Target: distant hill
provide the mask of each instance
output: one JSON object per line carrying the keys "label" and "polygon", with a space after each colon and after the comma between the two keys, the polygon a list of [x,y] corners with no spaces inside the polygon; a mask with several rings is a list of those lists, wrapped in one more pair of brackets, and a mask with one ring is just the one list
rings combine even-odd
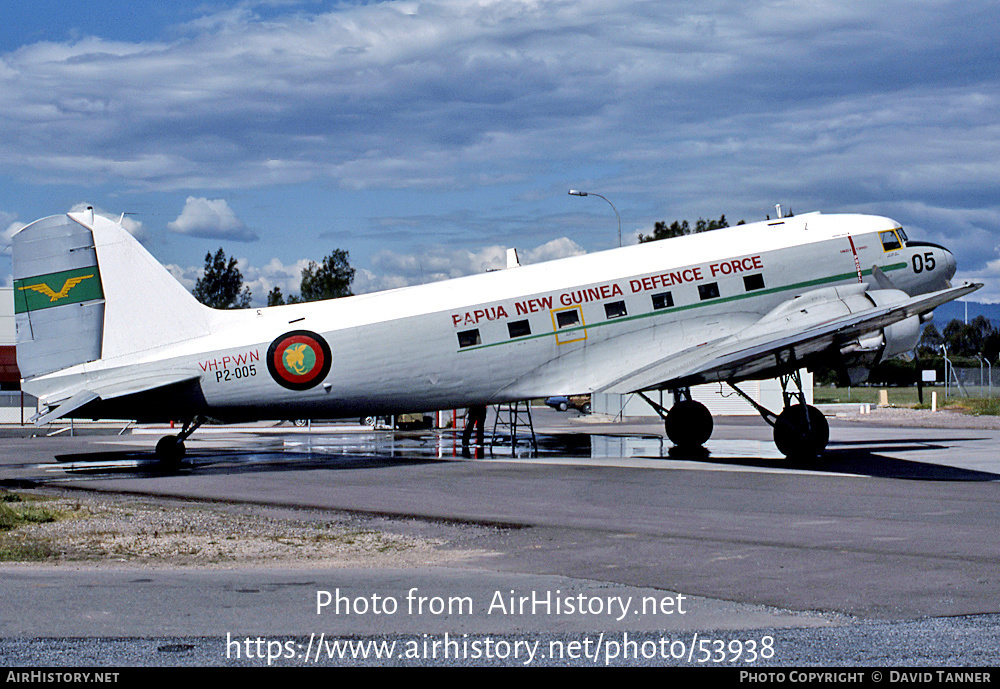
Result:
{"label": "distant hill", "polygon": [[[938,329],[942,330],[951,320],[956,319],[964,321],[966,314],[966,302],[960,301],[952,301],[935,308],[933,321]],[[995,328],[1000,328],[1000,304],[981,303],[969,301],[968,306],[968,318],[970,322],[976,317],[982,315],[988,318]]]}

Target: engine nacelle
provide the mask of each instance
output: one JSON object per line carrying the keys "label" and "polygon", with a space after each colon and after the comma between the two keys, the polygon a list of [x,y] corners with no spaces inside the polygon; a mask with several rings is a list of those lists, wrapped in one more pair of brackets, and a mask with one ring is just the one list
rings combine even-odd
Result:
{"label": "engine nacelle", "polygon": [[[781,303],[753,325],[738,333],[737,338],[750,341],[778,332],[800,331],[806,327],[860,314],[882,307],[895,305],[911,299],[905,292],[893,289],[870,289],[870,285],[856,283],[834,287],[819,288]],[[920,317],[914,316],[876,330],[861,334],[855,340],[840,344],[839,350],[821,352],[810,363],[810,367],[832,365],[849,375],[852,384],[867,379],[869,369],[881,362],[914,349],[920,337]],[[762,376],[775,375],[776,367],[760,366],[754,373]]]}
{"label": "engine nacelle", "polygon": [[[865,334],[853,342],[841,348],[841,353],[851,384],[866,381],[871,368],[880,363],[912,351],[920,340],[921,317],[913,316],[888,326],[880,330]],[[902,302],[910,297],[900,290],[870,290],[864,295],[871,305],[880,306],[887,306]]]}
{"label": "engine nacelle", "polygon": [[[921,320],[919,316],[913,316],[888,326],[881,331],[884,341],[880,361],[885,361],[915,349],[920,339]],[[887,306],[903,302],[910,298],[906,293],[898,290],[876,290],[868,292],[868,295],[877,306]]]}

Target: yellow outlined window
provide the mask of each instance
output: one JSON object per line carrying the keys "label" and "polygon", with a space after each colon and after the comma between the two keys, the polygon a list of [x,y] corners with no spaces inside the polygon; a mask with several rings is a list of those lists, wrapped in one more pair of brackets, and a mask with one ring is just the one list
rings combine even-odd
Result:
{"label": "yellow outlined window", "polygon": [[897,235],[895,230],[888,230],[879,233],[879,237],[883,247],[884,252],[896,251],[902,248],[902,243]]}
{"label": "yellow outlined window", "polygon": [[562,344],[587,340],[586,327],[583,317],[581,306],[572,306],[551,311],[553,326],[556,336],[556,344]]}

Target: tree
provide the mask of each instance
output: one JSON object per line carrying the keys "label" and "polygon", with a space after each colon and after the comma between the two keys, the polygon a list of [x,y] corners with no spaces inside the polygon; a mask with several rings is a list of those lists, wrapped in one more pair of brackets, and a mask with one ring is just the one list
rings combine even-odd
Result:
{"label": "tree", "polygon": [[206,254],[203,276],[197,280],[193,293],[196,299],[207,306],[218,309],[228,309],[249,308],[251,299],[251,291],[243,285],[243,279],[235,258],[227,259],[221,246],[213,256],[210,252]]}
{"label": "tree", "polygon": [[922,357],[931,356],[940,353],[940,345],[944,343],[944,339],[936,327],[933,323],[929,323],[924,328],[918,346],[918,352]]}
{"label": "tree", "polygon": [[280,286],[276,286],[267,294],[267,307],[276,306],[285,304],[285,300],[281,290]]}
{"label": "tree", "polygon": [[978,316],[966,325],[962,320],[954,319],[946,325],[942,334],[950,355],[973,357],[992,347],[987,347],[988,342],[992,345],[990,337],[996,332],[991,322],[984,316]]}
{"label": "tree", "polygon": [[349,252],[337,248],[332,253],[324,258],[321,264],[311,261],[307,267],[302,270],[301,290],[301,300],[307,302],[349,296],[353,295],[350,289],[356,270],[349,265]]}
{"label": "tree", "polygon": [[[692,232],[688,220],[675,221],[668,226],[665,221],[659,221],[654,224],[654,232],[650,235],[639,234],[639,242],[642,243],[709,231],[729,227],[728,221],[723,213],[718,220],[706,220],[699,218]],[[737,225],[745,224],[742,219]]]}

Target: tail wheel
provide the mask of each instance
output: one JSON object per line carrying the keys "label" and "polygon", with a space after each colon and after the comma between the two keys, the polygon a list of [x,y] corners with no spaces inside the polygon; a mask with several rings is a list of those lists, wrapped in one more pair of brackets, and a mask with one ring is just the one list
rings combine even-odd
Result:
{"label": "tail wheel", "polygon": [[175,464],[180,462],[186,454],[186,449],[183,441],[179,439],[177,435],[168,435],[160,439],[157,443],[155,453],[159,461],[164,463]]}
{"label": "tail wheel", "polygon": [[824,414],[812,406],[800,404],[787,407],[779,415],[774,425],[774,441],[779,451],[787,457],[809,459],[822,455],[829,440],[829,426]]}
{"label": "tail wheel", "polygon": [[712,416],[706,406],[693,400],[686,400],[676,403],[668,412],[665,422],[665,427],[668,437],[676,446],[684,448],[692,448],[704,445],[710,439],[714,426]]}

